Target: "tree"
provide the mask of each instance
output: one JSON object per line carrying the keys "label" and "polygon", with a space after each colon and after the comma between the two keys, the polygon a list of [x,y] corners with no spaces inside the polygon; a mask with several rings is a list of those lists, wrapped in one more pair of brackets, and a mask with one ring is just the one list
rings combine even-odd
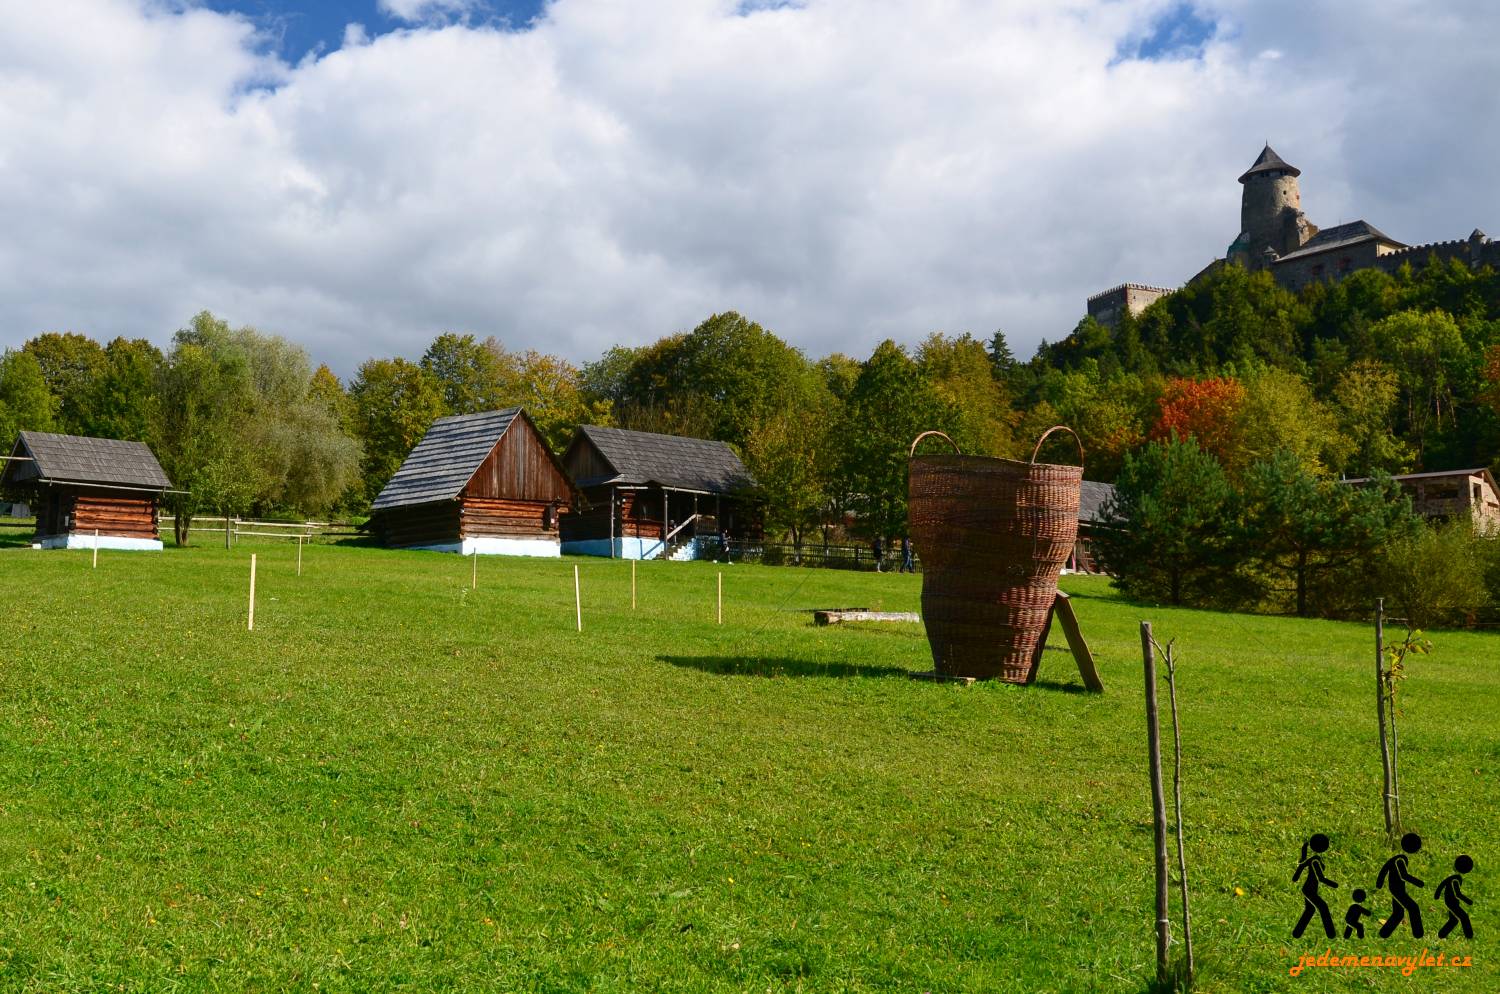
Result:
{"label": "tree", "polygon": [[1413,456],[1412,448],[1395,434],[1395,416],[1400,390],[1396,373],[1381,361],[1366,359],[1347,365],[1338,376],[1333,389],[1334,410],[1342,432],[1350,441],[1352,450],[1347,461],[1347,470],[1350,475],[1363,477],[1383,473],[1400,473],[1407,469]]}
{"label": "tree", "polygon": [[70,332],[41,334],[29,341],[22,347],[36,359],[54,399],[56,425],[65,433],[82,434],[90,418],[87,403],[90,386],[103,370],[107,361],[103,350],[97,342],[85,335]]}
{"label": "tree", "polygon": [[952,429],[955,418],[938,397],[917,363],[899,346],[889,339],[881,343],[864,365],[849,398],[837,436],[840,441],[841,458],[836,477],[834,500],[857,513],[856,529],[868,538],[884,538],[906,533],[906,471],[909,447],[915,436],[927,429]]}
{"label": "tree", "polygon": [[514,364],[500,343],[493,336],[480,343],[472,334],[445,333],[434,339],[419,363],[440,389],[446,414],[466,414],[501,409],[510,405],[520,391]]}
{"label": "tree", "polygon": [[1246,393],[1242,384],[1230,377],[1192,379],[1179,377],[1168,380],[1159,402],[1159,414],[1149,433],[1150,439],[1160,441],[1174,437],[1196,439],[1200,448],[1216,457],[1226,466],[1232,464],[1239,441],[1236,436],[1239,410],[1245,401]]}
{"label": "tree", "polygon": [[1122,590],[1134,598],[1164,599],[1172,605],[1213,601],[1233,563],[1231,537],[1233,493],[1222,465],[1193,440],[1173,438],[1149,443],[1140,452],[1125,456],[1112,496],[1104,506],[1095,544],[1101,562]]}
{"label": "tree", "polygon": [[90,436],[150,442],[158,387],[166,362],[162,352],[145,339],[126,339],[120,336],[104,347],[104,364],[93,381],[84,389],[82,407],[86,417],[77,427],[80,433]]}
{"label": "tree", "polygon": [[349,391],[353,406],[357,436],[363,447],[362,469],[367,500],[374,499],[435,420],[444,415],[446,407],[441,385],[436,378],[421,366],[400,358],[368,360],[360,366]]}
{"label": "tree", "polygon": [[829,461],[827,449],[832,445],[830,406],[821,409],[810,407],[773,416],[761,424],[751,438],[745,454],[747,464],[766,501],[766,528],[772,535],[788,531],[799,559],[807,530],[818,525],[827,502],[828,491],[825,471]]}
{"label": "tree", "polygon": [[1404,398],[1406,428],[1417,451],[1418,462],[1422,463],[1431,434],[1442,428],[1445,420],[1451,425],[1456,423],[1455,384],[1462,379],[1467,350],[1458,325],[1447,312],[1402,310],[1376,323],[1371,329],[1372,338],[1383,355],[1389,356]]}
{"label": "tree", "polygon": [[1283,450],[1247,469],[1242,496],[1244,540],[1255,562],[1274,580],[1282,580],[1281,592],[1291,595],[1297,616],[1307,616],[1311,608],[1309,592],[1321,577],[1359,563],[1372,564],[1381,545],[1416,526],[1408,501],[1387,477],[1362,487],[1316,477],[1291,451]]}
{"label": "tree", "polygon": [[1228,455],[1230,471],[1239,472],[1249,465],[1266,459],[1279,449],[1290,450],[1311,473],[1322,474],[1342,466],[1353,446],[1339,429],[1339,423],[1332,411],[1318,400],[1302,377],[1281,368],[1259,365],[1243,380],[1244,394],[1234,413],[1235,422],[1229,432],[1235,443]]}
{"label": "tree", "polygon": [[1137,374],[1119,371],[1107,379],[1101,376],[1097,363],[1089,359],[1077,369],[1065,372],[1050,370],[1039,379],[1035,393],[1039,400],[1031,406],[1017,431],[1019,442],[1017,456],[1029,455],[1030,447],[1043,431],[1055,424],[1066,424],[1078,433],[1084,450],[1084,463],[1089,479],[1109,481],[1119,472],[1125,454],[1137,448],[1144,439],[1143,414],[1149,406],[1150,390]]}
{"label": "tree", "polygon": [[518,355],[509,355],[516,392],[508,400],[510,404],[519,404],[525,407],[539,431],[554,450],[559,451],[567,444],[575,428],[581,424],[608,425],[612,424],[611,403],[606,399],[589,399],[584,390],[580,371],[571,364],[555,356],[530,350]]}
{"label": "tree", "polygon": [[27,430],[49,431],[53,428],[54,401],[39,363],[34,355],[23,350],[6,350],[0,357],[0,442],[1,454],[8,456],[20,431]]}
{"label": "tree", "polygon": [[955,414],[953,438],[968,453],[1012,456],[1016,450],[1014,427],[1019,419],[1011,407],[1007,392],[993,374],[990,361],[982,343],[967,334],[951,338],[933,332],[918,348],[916,362],[940,401]]}
{"label": "tree", "polygon": [[1016,359],[1002,329],[997,329],[993,334],[988,344],[989,358],[994,377],[1002,382],[1006,381],[1017,365]]}

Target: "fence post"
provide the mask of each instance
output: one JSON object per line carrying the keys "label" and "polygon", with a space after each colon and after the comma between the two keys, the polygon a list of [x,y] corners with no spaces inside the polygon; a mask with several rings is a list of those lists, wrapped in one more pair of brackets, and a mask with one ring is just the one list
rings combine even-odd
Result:
{"label": "fence post", "polygon": [[581,592],[579,574],[579,568],[576,564],[574,567],[575,589],[575,606],[577,631],[581,633],[582,628],[581,623]]}
{"label": "fence post", "polygon": [[302,553],[303,537],[299,534],[297,538],[298,543],[297,548],[297,575],[299,578],[302,574]]}
{"label": "fence post", "polygon": [[97,569],[99,546],[99,529],[95,528],[94,532],[92,568]]}
{"label": "fence post", "polygon": [[257,559],[256,554],[252,553],[250,560],[249,607],[248,613],[247,630],[252,631],[254,627],[255,609],[256,573]]}
{"label": "fence post", "polygon": [[631,559],[631,608],[633,612],[636,608],[636,569],[637,559]]}
{"label": "fence post", "polygon": [[723,621],[722,602],[722,572],[717,573],[717,623],[722,625]]}
{"label": "fence post", "polygon": [[1169,976],[1168,953],[1170,921],[1169,916],[1169,896],[1168,861],[1165,824],[1166,820],[1159,730],[1155,663],[1151,624],[1143,621],[1140,626],[1144,668],[1146,713],[1148,729],[1149,770],[1152,790],[1154,842],[1157,980],[1164,983]]}

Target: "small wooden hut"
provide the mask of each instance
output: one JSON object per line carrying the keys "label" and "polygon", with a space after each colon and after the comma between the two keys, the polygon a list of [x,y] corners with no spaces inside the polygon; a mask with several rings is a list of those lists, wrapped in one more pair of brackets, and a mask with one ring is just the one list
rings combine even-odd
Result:
{"label": "small wooden hut", "polygon": [[563,550],[569,553],[637,559],[667,558],[690,559],[714,553],[721,533],[736,542],[760,542],[762,535],[761,503],[754,493],[755,481],[735,452],[724,442],[595,426],[581,426],[575,433],[561,460],[583,496],[584,507],[563,524]]}
{"label": "small wooden hut", "polygon": [[438,418],[374,501],[371,525],[380,542],[389,547],[485,554],[559,557],[559,521],[574,505],[574,489],[563,468],[523,409],[515,407],[504,410]]}
{"label": "small wooden hut", "polygon": [[1104,504],[1115,494],[1113,484],[1084,480],[1080,484],[1080,504],[1078,514],[1078,530],[1074,548],[1065,571],[1091,574],[1101,572],[1093,548],[1094,540],[1102,524]]}
{"label": "small wooden hut", "polygon": [[144,443],[22,430],[0,474],[0,489],[25,494],[36,515],[36,544],[43,548],[94,548],[124,550],[160,550],[159,500],[172,486],[151,449]]}

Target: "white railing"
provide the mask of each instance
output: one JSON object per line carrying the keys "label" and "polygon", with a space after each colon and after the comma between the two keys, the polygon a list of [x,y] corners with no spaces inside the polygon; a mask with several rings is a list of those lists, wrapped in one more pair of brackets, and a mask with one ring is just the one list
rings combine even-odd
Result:
{"label": "white railing", "polygon": [[681,523],[669,533],[665,537],[663,541],[664,546],[670,543],[675,536],[699,518],[700,514],[693,514]]}

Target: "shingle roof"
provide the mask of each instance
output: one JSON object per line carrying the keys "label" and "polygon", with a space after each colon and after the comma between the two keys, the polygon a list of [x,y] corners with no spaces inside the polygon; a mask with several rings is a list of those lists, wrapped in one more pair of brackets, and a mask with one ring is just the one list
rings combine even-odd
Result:
{"label": "shingle roof", "polygon": [[510,427],[521,408],[513,407],[504,410],[446,417],[436,420],[373,502],[372,510],[422,504],[457,498],[499,440]]}
{"label": "shingle roof", "polygon": [[1300,170],[1284,161],[1267,143],[1259,156],[1249,169],[1239,177],[1238,181],[1243,184],[1251,176],[1259,173],[1278,170],[1288,173],[1293,177],[1300,176]]}
{"label": "shingle roof", "polygon": [[1100,521],[1103,505],[1114,493],[1114,485],[1106,483],[1084,480],[1081,484],[1078,518],[1080,522],[1094,523]]}
{"label": "shingle roof", "polygon": [[34,462],[13,461],[6,464],[4,478],[17,482],[32,479],[55,483],[75,483],[106,487],[123,487],[165,491],[173,486],[149,447],[139,442],[30,431],[21,431],[14,451],[30,457]]}
{"label": "shingle roof", "polygon": [[1278,262],[1290,259],[1308,256],[1371,240],[1382,241],[1398,247],[1404,247],[1404,244],[1397,241],[1363,220],[1359,220],[1322,229],[1298,249],[1278,258]]}
{"label": "shingle roof", "polygon": [[610,483],[634,485],[655,484],[678,489],[724,494],[754,488],[756,483],[740,459],[727,444],[718,441],[594,426],[580,426],[578,433],[589,440],[615,471],[615,475],[575,481],[581,487]]}

